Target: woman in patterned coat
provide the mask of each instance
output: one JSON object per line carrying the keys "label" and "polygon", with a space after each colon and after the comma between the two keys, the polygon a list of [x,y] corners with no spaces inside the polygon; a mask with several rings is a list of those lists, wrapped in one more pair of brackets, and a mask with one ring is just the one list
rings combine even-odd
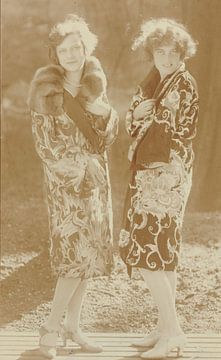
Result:
{"label": "woman in patterned coat", "polygon": [[184,213],[191,186],[194,155],[192,147],[192,141],[196,134],[196,126],[198,114],[198,94],[195,80],[185,68],[184,61],[195,54],[196,45],[184,26],[168,19],[154,19],[143,24],[140,35],[135,41],[134,47],[143,46],[147,53],[154,63],[154,67],[138,88],[126,117],[126,124],[127,130],[133,140],[129,150],[129,158],[131,162],[132,176],[129,185],[125,205],[123,230],[121,230],[119,243],[121,256],[127,266],[130,274],[133,267],[138,267],[153,296],[159,311],[158,325],[156,330],[134,345],[146,347],[153,346],[152,350],[143,353],[141,357],[149,359],[164,358],[173,347],[179,349],[185,344],[185,337],[178,322],[175,307],[176,276],[181,240],[181,231]]}
{"label": "woman in patterned coat", "polygon": [[[80,345],[83,350],[94,352],[102,351],[101,347],[89,341],[79,330],[80,313],[88,279],[99,276],[109,275],[113,265],[112,242],[112,211],[109,175],[106,150],[113,142],[117,134],[118,124],[118,116],[108,103],[106,95],[106,79],[99,61],[91,55],[97,44],[97,38],[89,29],[83,19],[69,13],[64,22],[56,24],[52,29],[49,36],[49,44],[50,56],[54,64],[38,69],[31,84],[28,102],[31,109],[33,135],[37,152],[41,159],[43,165],[47,192],[50,232],[50,254],[52,270],[58,277],[50,315],[45,323],[40,329],[40,353],[49,358],[54,358],[56,351],[56,342],[59,331],[65,344],[67,339],[71,339]],[[61,329],[60,324],[65,308],[67,308],[66,318]]]}

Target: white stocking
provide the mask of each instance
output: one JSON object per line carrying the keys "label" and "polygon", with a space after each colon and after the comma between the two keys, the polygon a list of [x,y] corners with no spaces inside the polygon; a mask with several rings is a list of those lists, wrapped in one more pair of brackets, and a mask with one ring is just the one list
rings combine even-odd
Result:
{"label": "white stocking", "polygon": [[174,301],[174,295],[173,295],[170,283],[164,271],[152,271],[144,269],[140,269],[145,281],[151,292],[159,311],[159,322],[158,326],[160,327],[160,331],[169,335],[175,335],[182,332],[177,318],[175,306]]}
{"label": "white stocking", "polygon": [[86,292],[87,284],[88,280],[84,280],[82,281],[81,281],[76,290],[73,294],[69,302],[67,307],[67,311],[65,321],[65,327],[66,329],[71,331],[78,330],[79,328],[81,311],[83,303],[84,296]]}
{"label": "white stocking", "polygon": [[79,284],[81,280],[80,278],[69,278],[59,277],[57,282],[53,300],[52,305],[51,312],[45,324],[43,325],[49,330],[53,330],[57,331],[60,327],[60,323],[65,309],[71,297],[75,291]]}
{"label": "white stocking", "polygon": [[171,288],[174,301],[174,305],[175,304],[176,294],[177,278],[177,274],[176,271],[165,271],[165,273],[170,284]]}

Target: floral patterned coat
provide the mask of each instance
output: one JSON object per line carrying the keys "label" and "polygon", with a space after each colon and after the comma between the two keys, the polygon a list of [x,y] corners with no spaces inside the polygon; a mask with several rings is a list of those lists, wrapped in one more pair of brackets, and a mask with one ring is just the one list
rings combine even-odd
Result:
{"label": "floral patterned coat", "polygon": [[150,117],[136,122],[133,118],[133,112],[135,108],[144,98],[141,87],[138,88],[126,117],[126,124],[127,130],[134,140],[129,151],[129,156],[131,160],[140,140],[150,126],[153,121],[163,125],[165,129],[171,133],[171,137],[168,163],[164,162],[149,162],[143,165],[143,169],[133,171],[126,198],[124,214],[124,224],[120,234],[119,246],[121,256],[128,268],[130,274],[132,267],[142,267],[153,271],[157,270],[174,271],[177,266],[181,240],[181,232],[183,217],[192,182],[192,169],[194,157],[192,141],[196,134],[196,127],[198,116],[198,96],[196,83],[183,64],[176,72],[165,78],[162,84],[161,98],[157,107]]}
{"label": "floral patterned coat", "polygon": [[[113,263],[112,246],[112,216],[111,193],[107,157],[107,153],[97,154],[88,141],[76,126],[73,120],[64,113],[58,116],[40,114],[32,111],[32,127],[36,150],[41,159],[43,164],[47,194],[50,230],[50,250],[52,270],[57,276],[88,278],[110,274]],[[113,143],[118,131],[118,116],[112,108],[106,129],[102,134],[102,139],[107,147]],[[91,115],[91,120],[96,116]]]}

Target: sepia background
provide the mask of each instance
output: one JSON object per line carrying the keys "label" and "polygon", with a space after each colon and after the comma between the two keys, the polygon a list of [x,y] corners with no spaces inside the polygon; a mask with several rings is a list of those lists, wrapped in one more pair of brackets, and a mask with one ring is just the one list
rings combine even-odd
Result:
{"label": "sepia background", "polygon": [[[2,247],[2,291],[3,297],[1,326],[23,329],[37,328],[49,311],[55,280],[51,276],[47,256],[48,238],[47,211],[44,198],[43,177],[41,164],[35,152],[32,138],[30,117],[26,105],[26,100],[29,83],[36,69],[49,63],[46,44],[48,31],[53,23],[63,19],[68,12],[76,13],[84,17],[93,32],[98,36],[99,42],[95,54],[100,59],[108,79],[108,91],[110,102],[120,114],[119,137],[109,152],[114,212],[114,238],[116,250],[124,197],[129,175],[127,156],[129,139],[124,128],[124,117],[136,87],[151,67],[141,51],[132,52],[131,47],[132,41],[138,33],[141,22],[152,17],[171,17],[185,24],[194,38],[199,42],[198,51],[196,57],[188,61],[187,66],[198,82],[200,98],[200,113],[197,138],[194,144],[196,155],[194,170],[193,186],[184,223],[184,241],[178,288],[178,312],[185,330],[204,331],[206,326],[207,330],[218,330],[217,316],[217,301],[220,291],[218,272],[218,263],[220,254],[221,212],[221,156],[220,91],[221,83],[220,68],[221,48],[220,35],[221,4],[220,0],[2,0],[2,107],[3,111],[2,132]],[[84,310],[82,321],[84,328],[90,330],[141,331],[154,325],[156,312],[147,291],[142,286],[142,281],[137,274],[136,282],[132,282],[127,279],[123,265],[117,259],[116,269],[109,283],[102,279],[90,284]],[[137,298],[144,299],[146,308],[141,311]],[[123,309],[128,298],[127,314]],[[201,308],[201,319],[198,315]]]}

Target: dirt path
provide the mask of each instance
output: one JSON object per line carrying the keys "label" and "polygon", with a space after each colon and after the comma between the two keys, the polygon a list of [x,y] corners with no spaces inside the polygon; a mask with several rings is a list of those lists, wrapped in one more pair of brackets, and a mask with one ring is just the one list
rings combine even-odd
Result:
{"label": "dirt path", "polygon": [[[220,316],[221,280],[219,270],[221,257],[220,238],[220,232],[221,214],[217,213],[205,214],[194,213],[186,216],[181,260],[178,274],[177,301],[177,311],[183,328],[186,332],[211,333],[220,332]],[[157,311],[153,304],[152,299],[139,273],[135,271],[131,281],[127,276],[125,266],[116,254],[116,265],[110,279],[102,278],[90,281],[88,287],[81,319],[82,330],[94,332],[99,331],[122,332],[144,332],[155,327]],[[51,277],[47,253],[34,251],[24,251],[25,245],[22,252],[4,256],[2,260],[2,303],[1,328],[20,331],[25,330],[36,330],[44,320],[49,313],[51,300],[56,280]]]}

